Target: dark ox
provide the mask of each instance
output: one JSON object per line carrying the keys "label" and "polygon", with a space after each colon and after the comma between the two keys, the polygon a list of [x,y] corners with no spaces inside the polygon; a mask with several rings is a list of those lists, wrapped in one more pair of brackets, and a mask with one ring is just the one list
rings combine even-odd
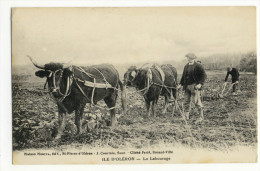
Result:
{"label": "dark ox", "polygon": [[[128,86],[134,86],[143,96],[145,100],[147,110],[147,114],[149,117],[150,113],[150,105],[152,109],[152,117],[154,117],[156,112],[155,112],[158,99],[160,95],[165,97],[165,105],[163,111],[165,114],[170,102],[174,101],[174,97],[176,100],[177,74],[177,70],[171,65],[170,64],[158,66],[160,65],[155,65],[144,66],[138,69],[135,66],[131,66],[128,70],[124,75],[124,83]],[[164,81],[163,78],[163,74],[164,76]]]}
{"label": "dark ox", "polygon": [[[56,138],[60,138],[63,132],[65,124],[64,121],[66,114],[75,111],[75,124],[77,127],[77,134],[81,133],[81,120],[83,115],[83,111],[86,104],[87,103],[95,104],[99,101],[103,99],[110,111],[111,119],[110,125],[113,126],[115,125],[115,109],[116,101],[118,94],[118,86],[121,90],[122,100],[123,114],[125,111],[125,94],[124,87],[122,83],[119,79],[119,75],[117,70],[110,64],[105,64],[85,67],[71,66],[66,66],[60,63],[50,63],[43,65],[39,65],[30,57],[29,57],[34,65],[41,70],[37,71],[35,75],[41,78],[47,77],[45,86],[48,83],[48,88],[51,96],[56,102],[58,107],[59,119],[59,124],[58,133]],[[87,85],[84,83],[88,83]]]}

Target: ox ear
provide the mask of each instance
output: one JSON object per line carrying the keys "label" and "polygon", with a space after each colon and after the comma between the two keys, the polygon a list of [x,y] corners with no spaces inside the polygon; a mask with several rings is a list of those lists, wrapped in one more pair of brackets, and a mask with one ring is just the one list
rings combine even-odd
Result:
{"label": "ox ear", "polygon": [[134,79],[137,73],[135,70],[131,72],[131,75]]}
{"label": "ox ear", "polygon": [[42,70],[38,70],[40,71],[35,72],[35,75],[41,78],[46,77],[47,77],[51,74],[50,73],[49,71]]}

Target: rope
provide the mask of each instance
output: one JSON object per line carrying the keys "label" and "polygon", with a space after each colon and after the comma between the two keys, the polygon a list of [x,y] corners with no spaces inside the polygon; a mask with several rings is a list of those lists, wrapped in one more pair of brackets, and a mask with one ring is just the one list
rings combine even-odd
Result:
{"label": "rope", "polygon": [[173,75],[174,80],[175,84],[176,87],[177,85],[177,81],[174,76],[174,74],[171,68],[167,65],[165,65],[171,72]]}
{"label": "rope", "polygon": [[[97,107],[103,109],[109,110],[109,111],[116,108],[116,106],[109,108],[108,109],[101,106],[97,105],[94,104],[94,97],[95,89],[98,88],[107,88],[105,89],[111,88],[115,90],[119,91],[119,89],[115,87],[114,87],[107,81],[105,77],[101,71],[94,67],[93,68],[101,74],[105,83],[105,84],[100,83],[96,83],[96,79],[94,75],[86,72],[80,67],[76,68],[90,77],[94,79],[93,82],[93,83],[89,81],[84,81],[74,76],[74,81],[75,79],[76,84],[83,95],[91,102],[91,106]],[[93,87],[91,97],[91,99],[89,99],[77,82],[76,80],[83,83],[84,85],[89,87]],[[118,80],[117,81],[118,83]]]}
{"label": "rope", "polygon": [[118,108],[119,105],[115,105],[115,106],[110,108],[104,107],[101,106],[96,104],[97,105],[92,106],[95,107],[106,110],[110,111],[111,110],[112,110],[116,108]]}
{"label": "rope", "polygon": [[[58,71],[62,71],[61,74],[61,78],[63,75],[63,70],[59,69],[60,70],[56,70],[55,72],[49,70],[50,73],[49,78],[52,74],[53,76],[53,81],[52,79],[54,88],[53,90],[57,91],[57,93],[58,93],[63,97],[57,98],[55,98],[52,94],[55,91],[50,92],[52,91],[48,91],[51,95],[51,98],[56,102],[57,102],[61,103],[66,97],[70,95],[71,92],[70,85],[71,87],[70,80],[72,78],[68,77],[67,79],[67,83],[66,90],[64,94],[60,91],[60,86],[59,86],[58,90],[56,85],[55,83],[56,79],[55,81],[55,75]],[[45,82],[44,88],[45,90],[47,83],[47,78],[46,80],[46,84]]]}
{"label": "rope", "polygon": [[[116,106],[109,108],[108,109],[94,104],[94,93],[96,88],[112,88],[113,89],[119,91],[120,89],[111,86],[107,81],[103,74],[97,69],[93,67],[95,69],[103,76],[103,81],[104,79],[105,83],[106,84],[98,83],[96,83],[96,79],[93,74],[88,73],[84,71],[81,67],[75,66],[73,66],[77,69],[88,76],[94,79],[94,82],[87,81],[87,83],[93,83],[86,86],[93,87],[92,92],[91,99],[89,99],[80,86],[77,81],[78,81],[86,85],[86,81],[84,81],[78,78],[73,75],[72,78],[75,82],[80,91],[91,103],[91,105],[95,106],[99,108],[104,109],[111,110],[116,108]],[[68,77],[67,80],[67,85],[66,90],[64,94],[59,91],[58,93],[62,95],[62,97],[60,98],[55,98],[52,93],[53,92],[48,91],[48,92],[50,96],[53,101],[60,104],[62,108],[67,111],[66,107],[62,104],[62,102],[66,97],[70,95],[71,91],[70,87],[72,83],[70,77]],[[53,77],[53,83],[56,90],[57,88],[56,89],[55,79],[55,73],[61,70],[58,70],[54,72]],[[54,71],[51,71],[49,76],[51,76],[53,72]],[[46,82],[44,86],[44,90],[45,88],[47,83],[47,79]],[[105,85],[105,87],[103,86]],[[118,80],[117,81],[118,83]],[[94,86],[91,86],[92,85]]]}
{"label": "rope", "polygon": [[[149,88],[148,86],[140,90],[137,90],[130,93],[131,94],[138,93],[145,90],[150,88],[152,85],[156,85],[161,87],[165,87],[168,92],[170,93],[169,89],[167,88],[172,88],[177,90],[177,88],[175,87],[164,86],[156,83],[153,83],[149,85]],[[143,93],[143,95],[144,95],[144,94]]]}
{"label": "rope", "polygon": [[[77,80],[83,83],[84,83],[85,86],[97,88],[111,88],[118,91],[119,89],[115,87],[114,87],[107,81],[105,77],[101,71],[94,67],[91,67],[94,69],[99,72],[102,76],[103,78],[103,82],[104,80],[105,84],[101,83],[96,83],[96,82],[94,83],[90,81],[84,81],[78,78],[77,78],[74,76]],[[85,72],[81,67],[76,66],[74,67],[88,76],[94,79],[96,79],[94,75],[90,73]],[[117,81],[118,83],[118,80]]]}
{"label": "rope", "polygon": [[[156,85],[162,87],[160,91],[162,91],[162,88],[165,88],[168,92],[169,93],[171,94],[172,92],[168,89],[177,89],[176,87],[166,86],[165,84],[161,84],[155,83],[150,81],[149,77],[147,75],[147,87],[144,88],[140,90],[136,90],[136,91],[132,93],[139,92],[137,93],[144,91],[146,92],[142,93],[143,96],[147,93],[149,89],[152,85]],[[153,65],[154,68],[158,71],[161,76],[161,81],[164,82],[161,74],[160,71],[157,67],[160,67],[157,65]],[[152,74],[150,66],[149,65],[148,72],[150,72]],[[174,77],[174,81],[176,85],[176,81]],[[168,66],[167,67],[171,70]],[[147,65],[146,63],[145,65]]]}
{"label": "rope", "polygon": [[93,101],[94,97],[95,87],[96,79],[94,77],[94,86],[92,90],[91,101],[91,105],[95,104],[94,103]]}
{"label": "rope", "polygon": [[[84,92],[79,85],[76,80],[77,78],[74,77],[75,82],[82,94],[90,101],[90,100]],[[84,82],[83,80],[82,82]]]}
{"label": "rope", "polygon": [[74,67],[83,73],[92,78],[95,78],[93,74],[89,73],[88,73],[80,67],[76,66],[74,66]]}
{"label": "rope", "polygon": [[104,81],[105,81],[105,83],[109,84],[105,77],[101,71],[94,67],[91,67],[94,69],[99,72],[102,76]]}
{"label": "rope", "polygon": [[88,100],[91,102],[91,106],[97,107],[103,109],[109,110],[109,111],[116,108],[116,106],[109,108],[105,108],[101,106],[97,105],[96,106],[93,102],[94,93],[94,89],[93,87],[91,99],[90,100],[84,92],[79,85],[76,80],[78,78],[75,78],[75,80],[76,84],[81,92],[87,99]]}

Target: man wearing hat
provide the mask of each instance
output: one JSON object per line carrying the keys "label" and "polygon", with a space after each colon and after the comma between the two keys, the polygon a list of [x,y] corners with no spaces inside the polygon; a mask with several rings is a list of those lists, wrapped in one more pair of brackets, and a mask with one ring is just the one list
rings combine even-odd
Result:
{"label": "man wearing hat", "polygon": [[230,74],[232,78],[233,93],[231,94],[236,95],[236,91],[237,85],[239,82],[239,73],[237,69],[235,68],[227,67],[227,74],[226,74],[224,86],[226,86],[228,77],[229,75]]}
{"label": "man wearing hat", "polygon": [[185,115],[188,120],[191,109],[191,102],[194,102],[195,106],[197,107],[200,114],[200,119],[196,122],[202,121],[204,118],[203,111],[203,107],[200,96],[200,92],[206,78],[207,77],[204,69],[200,63],[195,62],[196,56],[194,53],[189,53],[184,56],[187,57],[188,63],[188,64],[185,65],[182,77],[180,83],[178,87],[179,89],[182,85],[185,92],[184,97],[184,105]]}

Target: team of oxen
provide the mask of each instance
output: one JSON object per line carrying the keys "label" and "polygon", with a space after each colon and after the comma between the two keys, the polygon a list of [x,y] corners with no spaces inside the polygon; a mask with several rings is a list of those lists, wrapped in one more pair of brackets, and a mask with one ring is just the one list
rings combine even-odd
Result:
{"label": "team of oxen", "polygon": [[121,89],[121,95],[122,111],[124,115],[126,112],[126,87],[131,86],[135,87],[137,92],[139,92],[144,98],[148,116],[154,117],[156,114],[156,106],[160,95],[165,97],[165,105],[163,111],[165,113],[170,103],[176,101],[177,75],[177,70],[172,65],[168,64],[167,65],[147,64],[139,68],[131,66],[124,75],[124,79],[122,82],[119,78],[119,74],[113,65],[107,64],[88,66],[84,67],[59,63],[50,63],[43,65],[38,64],[29,56],[28,56],[32,63],[40,70],[35,73],[35,75],[41,78],[46,78],[46,82],[44,88],[48,85],[48,92],[58,105],[58,118],[59,126],[56,138],[60,138],[63,132],[65,125],[65,117],[67,113],[69,114],[75,111],[75,124],[77,128],[77,134],[80,134],[81,130],[81,122],[85,106],[87,102],[95,106],[99,100],[104,100],[110,113],[110,125],[115,126],[115,112],[116,102],[118,95],[118,90]]}

